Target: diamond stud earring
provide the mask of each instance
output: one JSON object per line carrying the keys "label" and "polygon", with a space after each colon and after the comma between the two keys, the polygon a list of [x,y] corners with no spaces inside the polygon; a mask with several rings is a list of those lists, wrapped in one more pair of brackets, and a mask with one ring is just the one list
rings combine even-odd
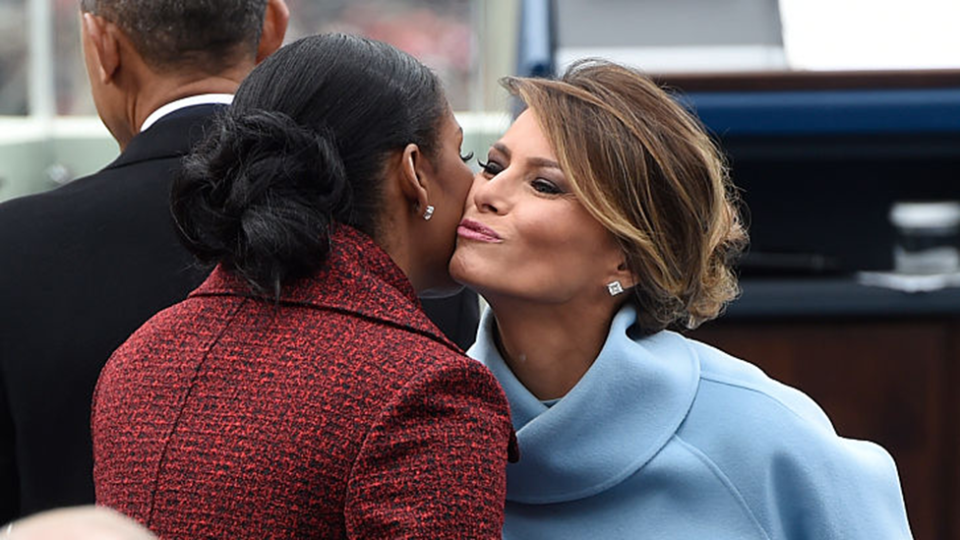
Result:
{"label": "diamond stud earring", "polygon": [[435,207],[431,205],[427,205],[425,211],[423,215],[423,219],[426,221],[432,220],[431,219],[435,211]]}
{"label": "diamond stud earring", "polygon": [[621,284],[618,280],[616,280],[606,285],[608,290],[608,291],[611,296],[616,296],[624,292],[624,290]]}

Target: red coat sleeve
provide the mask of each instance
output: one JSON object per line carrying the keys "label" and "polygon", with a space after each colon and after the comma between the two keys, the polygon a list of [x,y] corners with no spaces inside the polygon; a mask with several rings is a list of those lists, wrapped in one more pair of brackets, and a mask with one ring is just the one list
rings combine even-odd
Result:
{"label": "red coat sleeve", "polygon": [[433,539],[459,538],[501,538],[506,484],[505,470],[513,434],[506,400],[495,378],[478,362],[462,357],[456,362],[433,367],[408,382],[389,405],[385,407],[367,435],[352,471],[345,506],[346,525],[349,538]]}

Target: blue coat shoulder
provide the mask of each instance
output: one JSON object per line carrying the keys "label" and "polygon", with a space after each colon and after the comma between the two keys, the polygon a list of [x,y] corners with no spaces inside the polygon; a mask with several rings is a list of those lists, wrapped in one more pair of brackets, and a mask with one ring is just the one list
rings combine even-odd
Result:
{"label": "blue coat shoulder", "polygon": [[771,379],[755,366],[701,343],[687,340],[700,361],[700,384],[689,414],[677,432],[677,442],[707,462],[734,495],[740,498],[762,527],[774,538],[817,538],[898,539],[911,538],[895,463],[886,451],[874,443],[840,437],[821,408],[802,392]]}

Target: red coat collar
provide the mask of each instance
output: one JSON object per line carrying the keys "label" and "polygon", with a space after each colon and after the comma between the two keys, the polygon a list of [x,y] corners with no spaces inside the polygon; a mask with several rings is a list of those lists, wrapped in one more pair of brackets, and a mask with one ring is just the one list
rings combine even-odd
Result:
{"label": "red coat collar", "polygon": [[[312,276],[284,285],[279,300],[280,305],[299,305],[351,313],[411,330],[431,337],[456,351],[461,352],[424,314],[413,286],[397,265],[371,238],[351,227],[339,225],[331,238],[331,248],[326,265]],[[189,297],[227,295],[231,296],[258,297],[244,280],[218,265],[208,279]]]}

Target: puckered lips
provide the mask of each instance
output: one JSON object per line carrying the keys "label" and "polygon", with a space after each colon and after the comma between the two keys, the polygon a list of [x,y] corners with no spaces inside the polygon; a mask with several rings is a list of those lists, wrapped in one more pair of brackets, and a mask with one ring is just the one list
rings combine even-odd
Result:
{"label": "puckered lips", "polygon": [[458,227],[457,232],[460,237],[477,241],[491,243],[499,243],[503,241],[500,235],[493,229],[479,222],[469,219],[463,219]]}

